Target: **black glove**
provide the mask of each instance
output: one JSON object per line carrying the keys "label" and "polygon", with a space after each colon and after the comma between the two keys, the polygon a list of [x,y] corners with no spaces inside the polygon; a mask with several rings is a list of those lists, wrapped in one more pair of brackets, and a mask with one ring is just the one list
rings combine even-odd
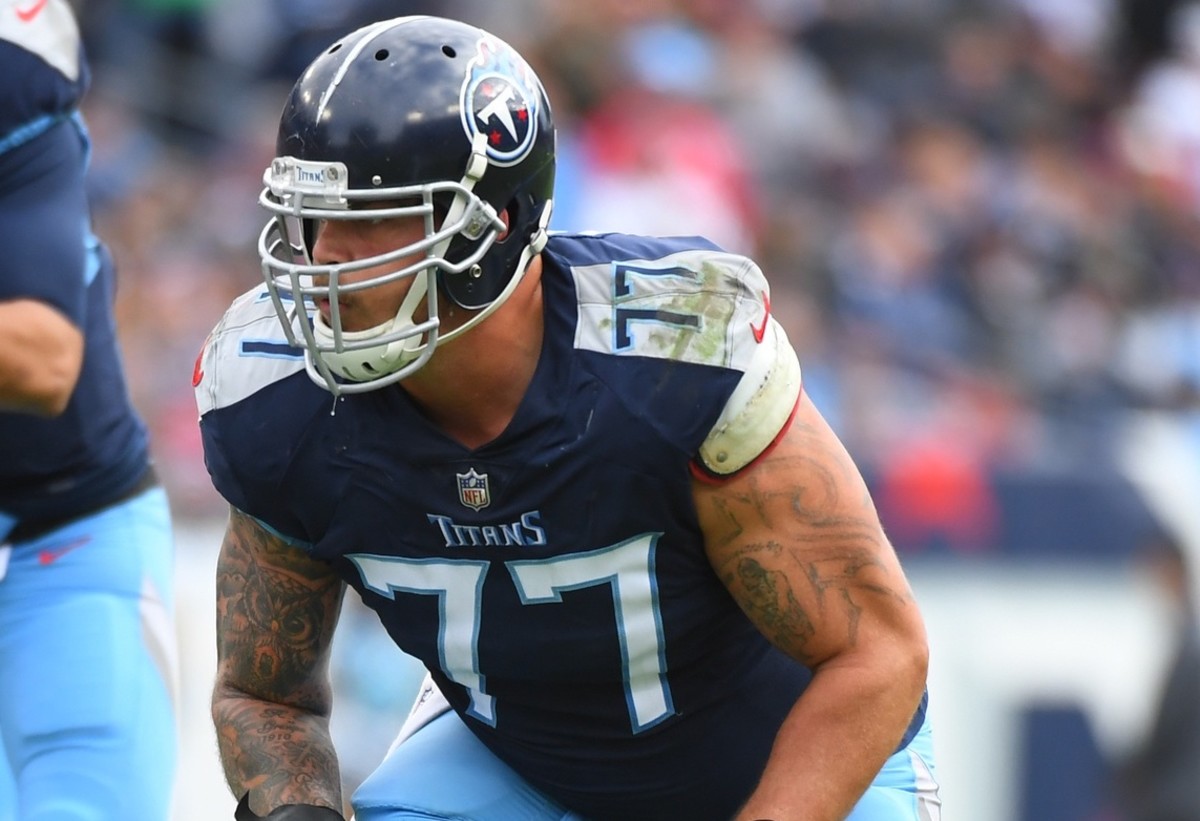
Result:
{"label": "black glove", "polygon": [[240,800],[235,811],[234,821],[346,821],[341,813],[327,807],[305,804],[287,804],[279,807],[264,817],[256,815],[249,807],[248,791]]}

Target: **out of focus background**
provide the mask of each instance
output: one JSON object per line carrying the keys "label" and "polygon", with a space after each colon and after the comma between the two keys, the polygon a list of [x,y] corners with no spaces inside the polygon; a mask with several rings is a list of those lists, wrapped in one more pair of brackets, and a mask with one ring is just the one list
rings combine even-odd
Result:
{"label": "out of focus background", "polygon": [[[99,234],[112,245],[119,267],[119,318],[135,400],[148,419],[179,527],[184,742],[176,821],[231,817],[206,710],[212,671],[212,568],[225,513],[203,467],[189,375],[203,338],[233,297],[260,281],[254,241],[264,219],[255,202],[286,89],[321,48],[362,23],[402,14],[437,13],[481,24],[522,50],[548,85],[559,130],[560,181],[554,228],[702,234],[758,260],[772,282],[772,306],[800,353],[807,388],[864,470],[928,618],[933,647],[930,692],[946,818],[958,821],[1130,821],[1200,817],[1200,659],[1190,573],[1200,541],[1200,3],[1169,0],[280,0],[78,0],[95,76],[85,110],[96,140],[91,180]],[[405,712],[419,673],[353,604],[337,640],[335,729],[349,790],[373,767]]]}

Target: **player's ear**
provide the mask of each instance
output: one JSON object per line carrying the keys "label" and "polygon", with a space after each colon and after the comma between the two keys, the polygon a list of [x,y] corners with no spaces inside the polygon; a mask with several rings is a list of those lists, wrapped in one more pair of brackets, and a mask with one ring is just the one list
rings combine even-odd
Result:
{"label": "player's ear", "polygon": [[496,242],[503,242],[508,237],[511,224],[511,220],[508,207],[499,213],[499,217],[504,224],[504,228],[497,237]]}

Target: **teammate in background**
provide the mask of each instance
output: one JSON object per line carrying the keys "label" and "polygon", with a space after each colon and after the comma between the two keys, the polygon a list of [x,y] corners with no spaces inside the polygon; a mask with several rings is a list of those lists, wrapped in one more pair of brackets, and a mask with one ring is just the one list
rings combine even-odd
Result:
{"label": "teammate in background", "polygon": [[797,357],[770,312],[767,282],[755,264],[698,238],[547,234],[555,164],[552,115],[541,84],[520,55],[484,30],[436,17],[408,17],[371,24],[332,44],[302,75],[285,104],[261,202],[271,214],[259,242],[266,282],[237,299],[207,340],[198,365],[197,397],[208,470],[232,509],[217,568],[218,672],[212,707],[226,778],[240,802],[236,817],[320,821],[343,817],[338,764],[329,733],[328,653],[346,583],[356,590],[402,649],[424,662],[433,678],[397,744],[350,801],[357,821],[409,818],[500,819],[841,819],[895,821],[938,818],[925,693],[928,650],[922,618],[854,463],[802,391]]}
{"label": "teammate in background", "polygon": [[0,730],[7,773],[0,771],[0,818],[9,810],[18,819],[157,821],[168,818],[176,756],[174,691],[176,659],[172,593],[173,544],[167,499],[150,466],[147,431],[129,402],[111,313],[115,278],[108,253],[90,231],[84,181],[90,143],[76,108],[89,80],[75,19],[66,0],[0,3],[0,357]]}

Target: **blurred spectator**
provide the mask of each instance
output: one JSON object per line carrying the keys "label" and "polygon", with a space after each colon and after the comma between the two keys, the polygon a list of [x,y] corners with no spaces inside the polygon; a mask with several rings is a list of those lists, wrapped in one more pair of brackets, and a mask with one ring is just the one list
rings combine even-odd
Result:
{"label": "blurred spectator", "polygon": [[1146,67],[1160,60],[1170,49],[1170,20],[1176,9],[1181,5],[1192,0],[1118,0],[1117,6],[1114,42],[1118,71],[1130,81],[1136,81]]}
{"label": "blurred spectator", "polygon": [[1131,164],[1150,183],[1160,189],[1160,196],[1178,200],[1181,206],[1193,209],[1200,205],[1200,65],[1200,3],[1192,2],[1178,7],[1170,17],[1169,50],[1162,60],[1148,67],[1133,90],[1132,98],[1123,117],[1125,148]]}
{"label": "blurred spectator", "polygon": [[881,517],[888,523],[889,537],[899,551],[914,554],[933,550],[944,557],[947,553],[973,555],[993,553],[998,540],[1000,508],[986,471],[988,451],[995,444],[988,441],[989,430],[978,422],[988,413],[981,405],[991,399],[978,386],[965,383],[945,385],[940,391],[956,395],[943,397],[934,413],[914,414],[911,428],[893,440],[880,458],[877,495]]}
{"label": "blurred spectator", "polygon": [[1197,775],[1200,771],[1200,631],[1192,588],[1191,564],[1185,548],[1173,534],[1161,529],[1147,540],[1139,555],[1163,594],[1175,637],[1175,650],[1157,701],[1158,707],[1151,726],[1139,750],[1125,763],[1122,790],[1128,821],[1192,821],[1200,817],[1200,791],[1197,787]]}
{"label": "blurred spectator", "polygon": [[745,156],[726,123],[712,108],[702,103],[702,93],[714,83],[716,68],[712,44],[706,34],[682,24],[652,23],[632,27],[622,35],[619,48],[628,75],[624,83],[602,90],[594,106],[584,114],[577,130],[582,175],[577,187],[587,194],[576,203],[574,230],[629,231],[658,235],[701,234],[732,252],[754,253],[758,216]]}

